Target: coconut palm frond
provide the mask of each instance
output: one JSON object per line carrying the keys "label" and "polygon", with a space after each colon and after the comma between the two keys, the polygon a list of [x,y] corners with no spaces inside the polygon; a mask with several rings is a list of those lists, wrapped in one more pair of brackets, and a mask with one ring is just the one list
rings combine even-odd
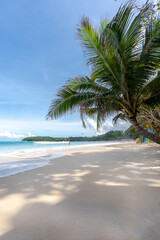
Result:
{"label": "coconut palm frond", "polygon": [[138,63],[137,76],[144,79],[144,84],[146,84],[150,79],[151,75],[153,75],[160,67],[160,45],[159,47],[160,39],[160,24],[155,24],[155,22],[150,22],[146,29],[145,41],[141,54],[140,59]]}
{"label": "coconut palm frond", "polygon": [[144,95],[148,95],[151,96],[149,95],[155,96],[160,94],[160,75],[159,75],[153,79],[144,86],[141,90],[139,94],[144,97]]}
{"label": "coconut palm frond", "polygon": [[82,93],[74,91],[71,89],[67,87],[67,88],[62,89],[58,92],[57,97],[57,99],[53,100],[50,106],[49,111],[46,117],[47,119],[51,118],[51,119],[60,117],[70,111],[71,112],[75,111],[78,106],[79,108],[79,103],[83,104],[81,103],[85,102],[85,105],[91,106],[94,102],[94,98],[96,97],[96,94],[92,92]]}
{"label": "coconut palm frond", "polygon": [[104,20],[100,22],[100,28],[99,26],[98,31],[99,36],[100,38],[103,33],[106,27],[110,21],[108,19],[104,19]]}
{"label": "coconut palm frond", "polygon": [[106,49],[106,47],[108,44],[112,45],[112,47],[116,48],[117,52],[120,56],[121,57],[123,57],[123,52],[124,54],[121,43],[122,44],[124,36],[125,35],[131,21],[133,13],[132,14],[133,6],[133,1],[129,1],[123,5],[121,5],[116,15],[113,19],[106,27],[104,30],[104,31],[101,36],[101,41]]}
{"label": "coconut palm frond", "polygon": [[105,52],[100,41],[100,38],[98,34],[92,27],[87,18],[83,18],[81,22],[81,26],[78,30],[78,36],[81,41],[82,45],[84,48],[85,55],[87,60],[87,64],[91,67],[91,73],[93,76],[97,78],[101,77],[102,78],[106,78],[106,75],[111,75],[110,79],[111,83],[115,85],[120,86],[119,65],[119,63],[115,57],[116,52],[108,44],[108,46]]}
{"label": "coconut palm frond", "polygon": [[146,106],[154,108],[156,107],[160,107],[160,93],[156,95],[153,95],[152,97],[152,95],[145,100],[143,101],[144,105],[148,105]]}
{"label": "coconut palm frond", "polygon": [[112,120],[114,125],[115,124],[119,121],[117,120],[123,120],[127,121],[126,115],[122,113],[117,114]]}
{"label": "coconut palm frond", "polygon": [[[115,57],[116,61],[120,68],[117,71],[121,77],[121,89],[124,93],[127,91],[127,87],[133,95],[137,90],[138,87],[143,85],[145,81],[144,78],[137,78],[137,69],[138,67],[136,61],[139,60],[141,52],[141,46],[144,41],[144,35],[143,37],[145,31],[142,25],[142,20],[146,19],[151,11],[150,4],[145,4],[143,9],[138,13],[134,10],[134,1],[127,1],[124,5],[119,8],[117,15],[113,19],[106,27],[104,31],[101,36],[101,42],[106,50],[108,45],[112,47],[116,53]],[[136,82],[133,86],[133,78]]]}
{"label": "coconut palm frond", "polygon": [[100,85],[97,81],[87,77],[86,77],[81,76],[77,77],[70,79],[66,82],[66,88],[67,86],[71,89],[75,91],[91,91],[103,94],[111,92],[111,89],[109,89],[105,87],[101,84]]}

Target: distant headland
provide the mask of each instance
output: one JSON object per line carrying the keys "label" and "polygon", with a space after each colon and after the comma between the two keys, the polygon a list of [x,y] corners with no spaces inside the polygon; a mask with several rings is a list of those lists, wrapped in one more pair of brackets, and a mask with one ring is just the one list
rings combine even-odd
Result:
{"label": "distant headland", "polygon": [[69,138],[71,142],[78,141],[104,141],[113,140],[130,139],[135,139],[139,137],[139,135],[134,129],[132,132],[130,128],[127,129],[127,130],[123,132],[124,131],[110,131],[102,135],[95,136],[91,137],[80,137],[82,136],[76,137],[70,137],[66,138],[58,137],[40,136],[37,136],[27,137],[21,140],[24,142],[25,141],[35,141],[54,142],[69,141]]}

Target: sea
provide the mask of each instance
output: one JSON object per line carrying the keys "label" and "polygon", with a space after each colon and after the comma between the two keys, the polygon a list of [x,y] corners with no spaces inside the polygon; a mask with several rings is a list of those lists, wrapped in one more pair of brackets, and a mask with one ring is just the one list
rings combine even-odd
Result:
{"label": "sea", "polygon": [[80,150],[86,148],[93,149],[93,147],[104,146],[110,145],[113,144],[119,144],[119,142],[112,142],[108,141],[102,142],[72,142],[71,141],[70,146],[68,142],[25,142],[19,141],[15,142],[11,141],[9,142],[5,141],[7,142],[0,142],[0,178],[26,171],[45,166],[49,163],[51,159],[62,157],[70,151],[75,151]]}

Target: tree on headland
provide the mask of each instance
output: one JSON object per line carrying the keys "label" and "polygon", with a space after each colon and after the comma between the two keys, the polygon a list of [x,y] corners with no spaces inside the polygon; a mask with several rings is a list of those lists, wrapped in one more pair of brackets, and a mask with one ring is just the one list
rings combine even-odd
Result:
{"label": "tree on headland", "polygon": [[153,134],[145,129],[139,120],[144,109],[152,108],[153,109],[160,106],[160,75],[157,73],[160,68],[160,18],[158,13],[159,9],[158,4],[156,15],[152,5],[148,2],[139,10],[135,8],[135,1],[130,0],[120,7],[115,17],[108,23],[106,20],[102,22],[98,30],[94,29],[87,18],[82,18],[81,23],[78,29],[78,35],[84,49],[85,55],[90,71],[90,77],[84,76],[79,76],[68,80],[64,86],[57,92],[57,98],[52,101],[49,111],[47,115],[47,119],[57,118],[63,115],[69,111],[73,111],[78,108],[80,112],[84,127],[85,125],[84,116],[96,117],[97,121],[97,128],[99,128],[109,114],[115,115],[114,122],[120,119],[129,121],[134,127],[137,132],[155,142],[160,144],[160,137],[158,133]]}
{"label": "tree on headland", "polygon": [[130,139],[135,139],[139,137],[138,133],[133,129],[132,130],[131,127],[126,130],[127,131],[114,131],[112,130],[103,134],[97,136],[87,137],[83,136],[85,137],[80,136],[74,137],[71,136],[67,138],[58,137],[40,136],[35,136],[27,137],[23,139],[21,140],[25,142],[25,141],[42,142],[59,142],[66,141],[68,142],[70,138],[70,140],[71,142],[76,141],[106,141],[113,140]]}

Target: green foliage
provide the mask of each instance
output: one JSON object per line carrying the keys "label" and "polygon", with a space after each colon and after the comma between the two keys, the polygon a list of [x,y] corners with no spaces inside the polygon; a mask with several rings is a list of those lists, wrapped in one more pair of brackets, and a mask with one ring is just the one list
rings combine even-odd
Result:
{"label": "green foliage", "polygon": [[[78,37],[84,49],[87,65],[89,65],[90,73],[90,77],[86,77],[81,76],[70,79],[57,93],[57,98],[53,100],[46,118],[57,118],[69,112],[72,112],[78,109],[80,112],[84,127],[85,125],[85,116],[93,117],[97,117],[97,129],[103,123],[108,115],[116,115],[114,122],[120,119],[129,121],[137,127],[137,116],[139,116],[142,108],[149,106],[154,108],[160,106],[160,76],[157,74],[160,68],[160,17],[158,12],[154,13],[152,4],[148,2],[140,9],[135,9],[135,1],[130,0],[120,7],[115,17],[109,22],[105,21],[101,24],[99,29],[95,30],[90,23],[88,18],[82,18],[81,24],[78,29]],[[156,12],[158,10],[156,5]]]}
{"label": "green foliage", "polygon": [[55,138],[47,136],[35,136],[31,137],[27,137],[22,140],[23,141],[36,141],[34,142],[39,141],[48,142],[57,141],[55,142],[62,141],[67,141],[70,139],[66,138]]}
{"label": "green foliage", "polygon": [[110,141],[115,140],[120,140],[125,138],[123,134],[123,131],[110,131],[106,133],[105,134],[91,137],[70,137],[70,140],[73,141],[105,141],[109,140],[107,141],[112,140]]}
{"label": "green foliage", "polygon": [[136,139],[140,136],[138,132],[137,134],[137,130],[136,132],[135,130],[131,125],[131,127],[127,129],[124,133],[125,138],[128,139]]}
{"label": "green foliage", "polygon": [[152,108],[146,107],[141,110],[141,114],[138,116],[138,120],[144,128],[150,128],[154,130],[154,132],[160,133],[160,108]]}
{"label": "green foliage", "polygon": [[110,141],[114,140],[129,139],[135,139],[139,136],[135,130],[133,131],[132,132],[130,128],[125,131],[126,132],[120,131],[110,131],[102,135],[95,136],[91,137],[75,137],[63,138],[47,137],[43,136],[31,137],[27,137],[22,140],[23,141],[42,141],[47,142],[47,141],[51,142],[68,141],[69,141],[69,138],[71,142],[78,141],[105,141],[110,140]]}

